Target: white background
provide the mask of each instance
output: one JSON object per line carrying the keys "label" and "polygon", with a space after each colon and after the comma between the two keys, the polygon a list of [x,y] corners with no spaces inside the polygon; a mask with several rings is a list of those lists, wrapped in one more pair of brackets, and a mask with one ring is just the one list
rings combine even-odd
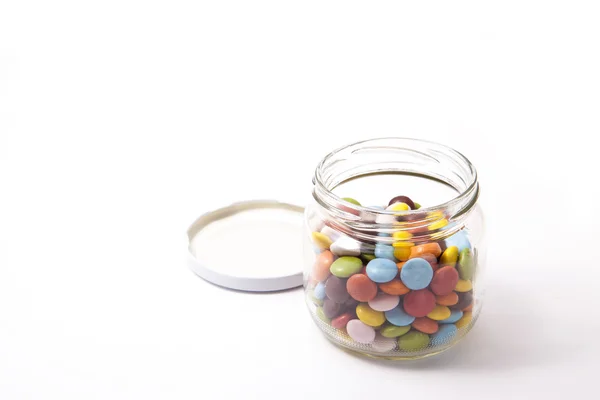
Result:
{"label": "white background", "polygon": [[[478,399],[595,397],[600,328],[598,148],[594,139],[600,132],[600,14],[596,2],[564,1],[441,2],[357,1],[2,1],[0,8],[0,399],[74,399],[361,398]],[[274,198],[302,203],[308,199],[313,169],[322,156],[334,148],[361,139],[393,135],[425,138],[449,144],[467,155],[479,169],[490,237],[487,301],[478,324],[466,340],[439,357],[415,363],[380,363],[351,356],[330,345],[308,318],[300,290],[270,295],[243,294],[219,289],[194,276],[185,266],[186,228],[199,213],[239,199]],[[254,254],[238,254],[233,240],[229,256],[249,265],[269,255],[268,239]]]}

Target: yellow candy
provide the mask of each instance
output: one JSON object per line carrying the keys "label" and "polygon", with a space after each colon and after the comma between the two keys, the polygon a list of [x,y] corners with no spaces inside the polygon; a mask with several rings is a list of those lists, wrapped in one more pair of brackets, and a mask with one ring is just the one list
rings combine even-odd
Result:
{"label": "yellow candy", "polygon": [[427,313],[427,317],[433,320],[439,321],[442,320],[449,318],[451,315],[451,311],[448,307],[440,305],[436,305],[434,309],[428,314]]}
{"label": "yellow candy", "polygon": [[456,322],[455,324],[458,329],[462,328],[470,324],[470,323],[472,319],[472,312],[464,312],[463,317]]}
{"label": "yellow candy", "polygon": [[409,207],[406,203],[398,202],[387,208],[387,210],[392,211],[409,211],[410,209],[410,205]]}
{"label": "yellow candy", "polygon": [[322,233],[318,232],[312,232],[312,239],[316,246],[322,250],[329,249],[332,243],[332,241],[329,237]]}
{"label": "yellow candy", "polygon": [[459,252],[458,247],[454,246],[451,246],[446,249],[441,256],[440,260],[440,264],[442,264],[442,266],[452,266],[454,267],[457,261],[459,256]]}
{"label": "yellow candy", "polygon": [[392,237],[396,240],[405,241],[410,239],[414,236],[409,232],[407,231],[397,231],[393,233]]}
{"label": "yellow candy", "polygon": [[356,313],[360,321],[361,321],[367,325],[374,327],[377,327],[381,325],[386,321],[385,316],[383,312],[373,310],[367,303],[360,303],[356,309]]}
{"label": "yellow candy", "polygon": [[413,244],[415,243],[402,241],[400,242],[395,242],[392,244],[394,248],[409,248],[415,245]]}
{"label": "yellow candy", "polygon": [[471,290],[472,290],[472,284],[470,280],[459,280],[454,290],[458,292],[467,292]]}
{"label": "yellow candy", "polygon": [[428,218],[432,220],[439,220],[445,218],[443,212],[439,211],[428,212]]}
{"label": "yellow candy", "polygon": [[448,220],[444,218],[433,223],[428,226],[428,230],[432,231],[435,230],[440,229],[448,225]]}
{"label": "yellow candy", "polygon": [[411,248],[409,247],[395,247],[393,253],[395,258],[401,261],[405,261],[409,260],[411,252]]}

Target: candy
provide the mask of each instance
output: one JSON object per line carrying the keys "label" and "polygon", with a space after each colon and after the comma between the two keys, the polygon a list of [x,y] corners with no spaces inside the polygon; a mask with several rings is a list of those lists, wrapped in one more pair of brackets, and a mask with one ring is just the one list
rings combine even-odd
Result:
{"label": "candy", "polygon": [[432,334],[438,331],[439,326],[437,322],[429,318],[425,317],[416,318],[411,325],[414,329],[427,334]]}
{"label": "candy", "polygon": [[340,315],[331,320],[331,324],[333,328],[340,329],[341,329],[347,326],[346,325],[350,320],[355,318],[355,315],[351,313],[347,312]]}
{"label": "candy", "polygon": [[395,262],[397,261],[394,256],[394,248],[393,246],[380,243],[375,244],[375,249],[374,253],[377,259],[378,258],[385,258]]}
{"label": "candy", "polygon": [[355,274],[348,279],[346,286],[348,292],[352,298],[358,301],[363,302],[367,302],[370,300],[374,299],[377,294],[377,284],[375,283],[364,274]]}
{"label": "candy", "polygon": [[397,339],[384,337],[381,333],[377,332],[374,342],[371,345],[374,350],[381,353],[385,353],[391,351],[395,349],[397,345]]}
{"label": "candy", "polygon": [[364,323],[369,326],[376,327],[381,325],[385,322],[386,318],[383,312],[374,310],[366,303],[360,303],[356,308],[356,313],[359,319]]}
{"label": "candy", "polygon": [[359,206],[361,206],[361,203],[356,200],[352,198],[346,197],[345,197],[341,199],[352,204]]}
{"label": "candy", "polygon": [[396,295],[391,295],[384,293],[378,293],[372,300],[368,301],[369,306],[374,310],[383,312],[392,310],[394,308],[398,305],[400,301],[400,297]]}
{"label": "candy", "polygon": [[337,303],[344,303],[349,297],[346,287],[346,280],[341,279],[335,276],[331,276],[326,280],[325,286],[326,296],[330,299]]}
{"label": "candy", "polygon": [[429,263],[432,268],[434,272],[438,269],[438,261],[436,257],[432,254],[428,253],[424,253],[426,254],[422,254],[418,257],[410,257],[411,259],[414,258],[421,258],[425,260]]}
{"label": "candy", "polygon": [[317,258],[313,268],[313,278],[319,281],[325,281],[330,274],[330,267],[334,260],[333,254],[329,251],[325,250],[317,256]]}
{"label": "candy", "polygon": [[437,230],[442,228],[448,225],[448,220],[444,218],[445,219],[441,219],[433,223],[428,226],[428,230],[431,231]]}
{"label": "candy", "polygon": [[398,202],[386,208],[386,210],[391,211],[408,211],[410,210],[410,206],[407,204],[402,202]]}
{"label": "candy", "polygon": [[414,258],[407,261],[403,266],[400,272],[400,277],[403,283],[409,288],[413,290],[425,289],[430,283],[433,277],[433,270],[429,263],[425,260],[420,258]]}
{"label": "candy", "polygon": [[442,320],[438,322],[442,324],[451,323],[455,323],[462,318],[463,314],[464,313],[460,310],[453,309],[452,311],[451,309],[451,315],[447,318],[443,320]]}
{"label": "candy", "polygon": [[458,248],[459,252],[467,248],[471,248],[471,245],[467,236],[465,232],[466,231],[460,231],[445,240],[447,248],[448,247],[455,246]]}
{"label": "candy", "polygon": [[459,295],[454,292],[452,292],[447,295],[441,296],[436,296],[436,303],[440,305],[448,306],[452,306],[458,303],[459,299]]}
{"label": "candy", "polygon": [[410,208],[411,209],[415,209],[415,204],[409,197],[405,196],[396,196],[390,200],[388,206],[390,206],[394,204],[395,203],[399,203],[399,202],[407,204]]}
{"label": "candy", "polygon": [[355,341],[359,343],[370,344],[375,340],[376,332],[371,326],[365,324],[357,319],[353,319],[348,322],[346,326],[346,330],[349,336]]}
{"label": "candy", "polygon": [[[413,236],[410,232],[406,231],[397,231],[392,234],[393,239],[400,241],[404,243],[412,238]],[[409,246],[406,247],[410,247],[414,245],[413,243],[409,243]]]}
{"label": "candy", "polygon": [[427,317],[433,320],[440,321],[449,318],[451,315],[451,311],[448,307],[439,305],[436,305],[433,310],[429,313],[428,312]]}
{"label": "candy", "polygon": [[415,207],[412,208],[414,209],[420,209],[421,207],[422,206],[418,203],[416,202],[414,203]]}
{"label": "candy", "polygon": [[440,326],[438,332],[432,335],[431,340],[431,345],[440,345],[447,344],[453,337],[456,334],[457,330],[456,326],[453,324],[445,324]]}
{"label": "candy", "polygon": [[472,312],[464,312],[464,313],[461,319],[456,322],[456,327],[460,329],[467,326],[471,323],[472,319]]}
{"label": "candy", "polygon": [[390,295],[403,295],[409,292],[411,290],[405,286],[400,279],[395,279],[389,282],[379,284],[379,288],[381,291]]}
{"label": "candy", "polygon": [[341,308],[342,310],[342,305],[333,301],[327,297],[324,301],[323,306],[323,310],[326,317],[330,319],[335,317],[340,314]]}
{"label": "candy", "polygon": [[472,311],[473,307],[473,303],[472,302],[469,306],[463,309],[463,312]]}
{"label": "candy", "polygon": [[359,256],[361,253],[361,246],[359,242],[351,238],[346,236],[342,236],[332,243],[330,247],[330,251],[337,256]]}
{"label": "candy", "polygon": [[388,282],[392,280],[397,276],[398,270],[395,263],[389,259],[383,258],[376,258],[367,264],[366,272],[369,278],[373,281],[379,283],[383,283]]}
{"label": "candy", "polygon": [[325,299],[326,295],[325,290],[325,285],[323,282],[319,282],[315,287],[313,293],[314,293],[314,297],[320,300],[321,300]]}
{"label": "candy", "polygon": [[396,259],[403,261],[407,261],[410,257],[411,251],[410,247],[396,247],[394,246],[393,254]]}
{"label": "candy", "polygon": [[315,245],[321,250],[328,249],[332,243],[332,241],[329,237],[324,234],[320,232],[312,232],[312,238]]}
{"label": "candy", "polygon": [[403,302],[404,310],[410,315],[414,317],[425,317],[436,307],[435,296],[432,292],[426,289],[412,291],[405,296]]}
{"label": "candy", "polygon": [[398,345],[399,349],[407,351],[412,351],[424,348],[428,346],[430,339],[428,335],[424,333],[416,331],[412,331],[398,338]]}
{"label": "candy", "polygon": [[436,271],[430,285],[431,289],[434,294],[443,296],[452,293],[457,284],[459,280],[459,275],[455,268],[451,266],[445,266]]}
{"label": "candy", "polygon": [[381,335],[385,337],[392,338],[398,337],[403,335],[407,333],[410,329],[410,325],[404,326],[387,325],[383,327],[382,327],[380,331]]}
{"label": "candy", "polygon": [[474,262],[471,250],[465,247],[460,253],[458,264],[457,268],[461,279],[466,280],[470,280],[473,278],[474,266]]}
{"label": "candy", "polygon": [[472,290],[472,285],[471,281],[467,280],[459,280],[456,285],[455,289],[454,290],[458,292],[467,292]]}
{"label": "candy", "polygon": [[439,261],[441,265],[446,266],[450,266],[454,267],[458,259],[459,254],[458,247],[454,246],[451,246],[446,248],[446,249],[441,256]]}
{"label": "candy", "polygon": [[362,267],[362,261],[356,257],[344,256],[339,258],[333,262],[330,268],[330,272],[335,276],[339,278],[347,278],[354,274],[358,273]]}
{"label": "candy", "polygon": [[414,317],[406,313],[403,307],[402,302],[398,306],[391,310],[385,312],[385,318],[392,324],[398,326],[405,326],[409,325],[414,321]]}
{"label": "candy", "polygon": [[439,244],[434,242],[435,243],[428,243],[420,245],[415,246],[411,248],[411,257],[418,257],[422,254],[430,253],[437,257],[441,256],[441,248]]}
{"label": "candy", "polygon": [[466,292],[462,293],[458,293],[458,297],[459,299],[455,306],[452,307],[458,309],[462,310],[468,307],[472,304],[473,300],[473,296],[472,292]]}

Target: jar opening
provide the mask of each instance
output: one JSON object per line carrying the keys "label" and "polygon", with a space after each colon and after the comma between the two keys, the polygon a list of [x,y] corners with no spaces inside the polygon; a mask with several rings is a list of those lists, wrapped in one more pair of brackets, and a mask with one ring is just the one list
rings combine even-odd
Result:
{"label": "jar opening", "polygon": [[[428,225],[442,216],[452,223],[440,230],[449,235],[461,229],[460,220],[475,206],[479,193],[479,187],[476,170],[467,158],[457,151],[447,146],[423,140],[404,138],[383,138],[358,142],[338,149],[325,156],[316,169],[313,181],[314,185],[313,196],[326,213],[342,225],[342,230],[360,230],[394,231]],[[402,212],[380,209],[370,204],[357,205],[344,200],[336,193],[338,188],[351,181],[390,175],[434,181],[451,191],[446,191],[442,203],[424,204],[421,208]],[[389,190],[400,190],[380,201],[387,201],[397,195],[410,196],[415,202],[420,199],[411,197],[411,184],[394,186]],[[359,201],[360,192],[355,195]]]}

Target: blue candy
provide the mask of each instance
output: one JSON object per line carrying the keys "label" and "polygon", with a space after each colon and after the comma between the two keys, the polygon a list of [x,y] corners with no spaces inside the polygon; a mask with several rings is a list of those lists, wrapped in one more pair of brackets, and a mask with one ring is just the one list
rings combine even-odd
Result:
{"label": "blue candy", "polygon": [[313,293],[315,298],[322,300],[326,297],[325,287],[324,283],[320,282],[315,286]]}
{"label": "blue candy", "polygon": [[457,327],[453,324],[444,324],[439,326],[439,328],[437,332],[431,336],[431,345],[440,345],[447,344],[457,332]]}
{"label": "blue candy", "polygon": [[383,258],[388,259],[394,262],[398,262],[394,256],[394,250],[393,246],[379,243],[375,244],[375,249],[374,253],[377,258]]}
{"label": "blue candy", "polygon": [[414,322],[415,318],[404,311],[402,301],[400,304],[393,309],[385,312],[385,316],[388,322],[396,326],[407,326]]}
{"label": "blue candy", "polygon": [[407,261],[403,266],[400,273],[400,277],[405,286],[413,290],[418,290],[426,288],[430,283],[433,277],[433,270],[429,262],[421,258],[414,258]]}
{"label": "blue candy", "polygon": [[449,247],[454,246],[458,247],[459,252],[466,248],[471,248],[471,244],[464,230],[458,232],[452,236],[446,239],[445,240],[446,246]]}
{"label": "blue candy", "polygon": [[398,268],[394,262],[386,258],[375,258],[368,263],[366,269],[366,273],[369,278],[373,281],[377,283],[385,283],[390,281],[394,279],[398,272]]}
{"label": "blue candy", "polygon": [[462,318],[463,314],[464,313],[460,310],[456,310],[452,309],[451,312],[451,316],[446,319],[439,321],[439,323],[445,324],[449,324],[449,323],[453,324],[455,323]]}

